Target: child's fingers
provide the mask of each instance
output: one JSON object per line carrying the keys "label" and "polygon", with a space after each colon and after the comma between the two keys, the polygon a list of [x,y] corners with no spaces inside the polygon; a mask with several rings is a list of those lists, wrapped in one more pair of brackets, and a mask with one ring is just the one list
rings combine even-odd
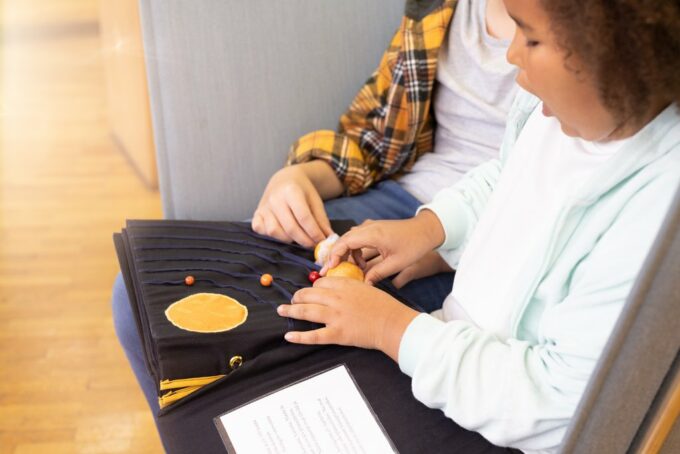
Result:
{"label": "child's fingers", "polygon": [[[342,295],[346,294],[352,287],[364,284],[360,281],[343,277],[323,277],[315,281],[312,288],[306,288],[299,290],[296,294],[301,293],[301,297],[305,299],[307,303],[314,302],[312,303],[328,306],[342,305]],[[297,303],[296,299],[294,294],[293,304]]]}
{"label": "child's fingers", "polygon": [[318,223],[316,218],[313,213],[312,208],[304,197],[289,200],[290,209],[297,223],[306,236],[311,241],[308,243],[299,243],[305,246],[311,247],[315,245],[326,237]]}
{"label": "child's fingers", "polygon": [[379,255],[379,253],[377,249],[373,248],[363,248],[361,249],[364,260],[368,261],[374,258]]}
{"label": "child's fingers", "polygon": [[398,273],[396,277],[392,280],[392,284],[398,289],[402,288],[405,285],[416,278],[415,274],[415,270],[413,266],[409,266],[405,268],[405,269]]}
{"label": "child's fingers", "polygon": [[432,251],[424,256],[416,262],[404,268],[392,281],[396,288],[400,288],[407,284],[408,282],[425,277],[434,275],[441,272],[453,271],[447,264],[446,264],[438,253]]}
{"label": "child's fingers", "polygon": [[290,243],[294,240],[286,233],[286,231],[282,226],[277,218],[275,213],[268,209],[261,214],[261,218],[264,225],[264,234],[268,236],[273,237],[282,241]]}
{"label": "child's fingers", "polygon": [[336,296],[334,291],[330,290],[331,286],[324,285],[324,282],[329,280],[334,281],[330,278],[323,278],[315,280],[313,287],[306,287],[299,290],[294,294],[291,302],[293,305],[302,304],[308,304],[327,305],[335,300]]}
{"label": "child's fingers", "polygon": [[351,249],[349,249],[345,243],[341,243],[342,237],[333,247],[325,263],[320,272],[321,276],[325,276],[328,270],[333,268],[337,266],[340,262],[347,260],[351,253]]}
{"label": "child's fingers", "polygon": [[351,254],[354,263],[362,269],[366,268],[366,262],[363,257],[362,250],[353,250]]}
{"label": "child's fingers", "polygon": [[327,312],[327,307],[315,304],[283,304],[277,307],[277,311],[280,316],[301,320],[319,323],[325,323]]}
{"label": "child's fingers", "polygon": [[367,274],[371,269],[384,260],[383,256],[379,255],[378,255],[367,261],[367,264],[365,270],[364,268],[364,273]]}
{"label": "child's fingers", "polygon": [[342,261],[347,259],[353,250],[360,250],[366,247],[371,248],[375,248],[377,244],[375,239],[375,235],[370,228],[359,228],[351,230],[341,237],[334,245],[329,253],[329,257],[321,273],[323,276],[327,270],[336,266]]}
{"label": "child's fingers", "polygon": [[390,258],[380,260],[369,268],[365,275],[365,282],[371,285],[373,285],[394,274],[401,270],[402,268]]}
{"label": "child's fingers", "polygon": [[293,331],[285,333],[284,337],[288,342],[302,344],[306,344],[310,345],[315,344],[326,344],[337,343],[333,335],[333,331],[327,327],[311,330],[313,331],[299,332]]}
{"label": "child's fingers", "polygon": [[310,197],[309,203],[312,214],[316,220],[324,235],[324,237],[328,237],[334,233],[332,229],[331,225],[324,207],[322,199],[319,197]]}
{"label": "child's fingers", "polygon": [[288,237],[302,246],[309,247],[315,244],[313,239],[308,236],[308,235],[300,225],[289,205],[283,204],[274,207],[273,211],[280,225]]}

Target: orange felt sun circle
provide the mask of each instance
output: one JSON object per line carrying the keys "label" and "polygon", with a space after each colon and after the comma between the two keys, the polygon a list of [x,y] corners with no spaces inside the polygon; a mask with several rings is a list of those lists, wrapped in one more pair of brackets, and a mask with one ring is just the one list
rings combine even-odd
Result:
{"label": "orange felt sun circle", "polygon": [[236,300],[226,295],[210,293],[197,293],[184,298],[170,305],[165,312],[166,318],[175,326],[183,330],[200,333],[214,333],[228,331],[237,327],[246,321],[248,314],[248,308]]}

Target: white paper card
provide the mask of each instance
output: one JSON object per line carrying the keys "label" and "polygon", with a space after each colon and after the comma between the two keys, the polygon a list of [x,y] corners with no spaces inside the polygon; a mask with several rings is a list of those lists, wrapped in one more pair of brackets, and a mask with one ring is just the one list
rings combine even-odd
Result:
{"label": "white paper card", "polygon": [[229,451],[240,454],[255,453],[358,453],[375,454],[396,452],[345,366],[341,365],[286,387],[219,416],[215,421]]}

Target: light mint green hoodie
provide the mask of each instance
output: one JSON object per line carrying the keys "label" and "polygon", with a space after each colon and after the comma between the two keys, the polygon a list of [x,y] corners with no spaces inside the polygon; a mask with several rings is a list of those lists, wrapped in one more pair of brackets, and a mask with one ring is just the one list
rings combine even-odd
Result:
{"label": "light mint green hoodie", "polygon": [[[439,408],[463,427],[479,432],[493,443],[533,452],[550,452],[558,447],[583,391],[680,183],[680,117],[677,106],[671,105],[630,140],[581,187],[575,188],[569,202],[551,221],[553,226],[550,235],[535,241],[545,245],[543,254],[522,265],[521,277],[507,295],[507,303],[518,309],[512,315],[513,338],[501,340],[468,321],[458,320],[446,322],[427,314],[421,314],[409,325],[400,343],[399,366],[411,377],[414,396],[431,408]],[[430,204],[420,207],[436,213],[445,229],[446,239],[439,251],[449,264],[455,267],[528,118],[541,102],[535,97],[522,91],[511,109],[499,160],[490,161],[473,170],[455,186],[441,191]]]}

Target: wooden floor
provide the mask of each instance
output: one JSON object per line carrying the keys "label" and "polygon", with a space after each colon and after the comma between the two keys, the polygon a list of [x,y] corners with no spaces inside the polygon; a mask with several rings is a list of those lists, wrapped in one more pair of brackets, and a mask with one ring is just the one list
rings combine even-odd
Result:
{"label": "wooden floor", "polygon": [[129,218],[157,218],[161,216],[159,194],[147,190],[108,136],[103,73],[97,21],[98,0],[0,0],[2,43],[0,62],[0,107],[2,127],[0,167],[0,453],[154,453],[162,450],[149,412],[114,334],[110,312],[110,289],[118,268],[110,236]]}

